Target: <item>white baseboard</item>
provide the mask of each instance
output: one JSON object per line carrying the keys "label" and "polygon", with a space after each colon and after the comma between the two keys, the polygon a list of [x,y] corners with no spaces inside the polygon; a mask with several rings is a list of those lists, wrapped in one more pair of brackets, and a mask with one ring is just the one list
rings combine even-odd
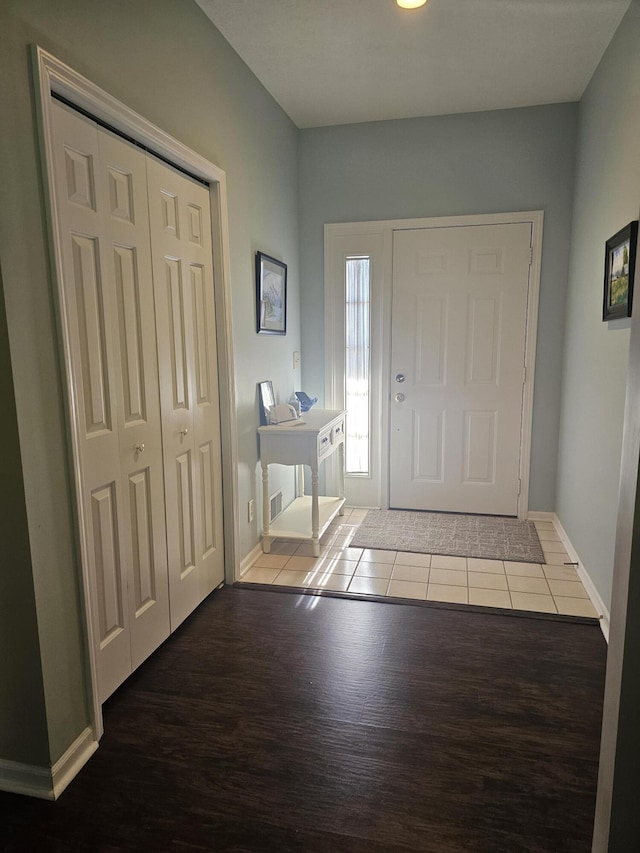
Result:
{"label": "white baseboard", "polygon": [[52,801],[57,799],[99,746],[91,728],[87,727],[62,756],[52,767],[43,767],[5,760],[0,760],[0,790]]}
{"label": "white baseboard", "polygon": [[47,767],[43,767],[5,760],[0,760],[0,790],[49,800],[54,799],[51,769]]}
{"label": "white baseboard", "polygon": [[91,727],[87,727],[52,767],[51,772],[53,787],[53,798],[57,799],[98,748],[98,742]]}
{"label": "white baseboard", "polygon": [[610,614],[592,580],[588,572],[582,563],[579,556],[557,516],[555,513],[550,513],[555,528],[569,555],[571,562],[576,563],[576,568],[579,576],[599,617],[601,630],[606,641],[608,644],[609,638]]}
{"label": "white baseboard", "polygon": [[240,564],[240,578],[237,579],[240,581],[242,577],[249,569],[262,553],[262,545],[260,541],[242,560]]}
{"label": "white baseboard", "polygon": [[530,511],[527,515],[527,519],[533,521],[547,521],[553,523],[556,519],[556,515],[554,512],[540,511]]}

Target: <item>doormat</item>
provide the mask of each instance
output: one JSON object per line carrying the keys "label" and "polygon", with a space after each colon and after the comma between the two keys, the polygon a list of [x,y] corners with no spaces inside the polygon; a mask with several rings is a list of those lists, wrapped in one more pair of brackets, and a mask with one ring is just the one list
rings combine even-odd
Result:
{"label": "doormat", "polygon": [[350,543],[350,547],[379,549],[535,563],[545,563],[543,551],[533,522],[506,517],[440,513],[424,511],[389,510],[369,510]]}

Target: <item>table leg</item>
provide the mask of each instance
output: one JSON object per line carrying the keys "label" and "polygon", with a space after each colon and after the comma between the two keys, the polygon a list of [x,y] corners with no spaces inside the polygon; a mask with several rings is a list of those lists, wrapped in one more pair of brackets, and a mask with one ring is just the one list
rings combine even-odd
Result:
{"label": "table leg", "polygon": [[270,553],[271,547],[270,525],[269,516],[269,483],[268,464],[262,463],[262,470],[263,505],[263,530],[262,545],[263,553],[267,554]]}
{"label": "table leg", "polygon": [[312,470],[312,546],[313,556],[319,557],[319,512],[318,489],[318,470],[315,466]]}
{"label": "table leg", "polygon": [[[345,468],[344,449],[344,440],[340,445],[338,450],[339,462],[339,476],[338,474],[339,487],[338,496],[343,500],[345,496],[345,485],[344,472]],[[339,513],[340,517],[344,515],[344,504],[340,508]]]}

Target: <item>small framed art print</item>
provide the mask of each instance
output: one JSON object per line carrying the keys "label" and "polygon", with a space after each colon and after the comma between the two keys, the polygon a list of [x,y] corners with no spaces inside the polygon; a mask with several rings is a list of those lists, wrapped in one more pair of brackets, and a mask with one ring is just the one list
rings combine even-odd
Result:
{"label": "small framed art print", "polygon": [[261,252],[256,252],[256,297],[257,333],[286,335],[287,268],[286,264]]}
{"label": "small framed art print", "polygon": [[603,308],[603,321],[627,317],[631,316],[636,257],[636,249],[638,233],[638,220],[631,222],[606,242]]}

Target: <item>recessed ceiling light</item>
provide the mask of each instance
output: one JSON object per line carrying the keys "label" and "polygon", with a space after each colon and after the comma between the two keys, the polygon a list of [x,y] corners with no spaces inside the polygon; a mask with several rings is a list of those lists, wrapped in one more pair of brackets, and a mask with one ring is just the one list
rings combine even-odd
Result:
{"label": "recessed ceiling light", "polygon": [[396,0],[398,6],[405,9],[413,9],[418,8],[426,4],[428,0]]}

